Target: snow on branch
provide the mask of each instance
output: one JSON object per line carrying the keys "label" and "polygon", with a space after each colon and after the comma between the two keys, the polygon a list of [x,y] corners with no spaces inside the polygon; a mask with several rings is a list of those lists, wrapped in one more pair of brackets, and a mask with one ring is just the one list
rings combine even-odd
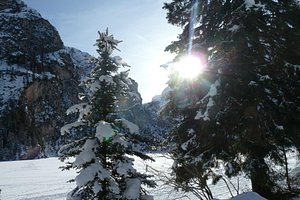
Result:
{"label": "snow on branch", "polygon": [[261,4],[261,2],[257,3],[255,3],[255,0],[245,0],[245,2],[246,10],[250,10],[252,8],[255,10],[261,9],[265,9],[265,5]]}
{"label": "snow on branch", "polygon": [[141,180],[137,178],[129,178],[131,179],[126,179],[126,189],[123,196],[125,197],[123,198],[130,199],[139,199],[141,184]]}
{"label": "snow on branch", "polygon": [[114,162],[114,167],[118,174],[120,174],[122,176],[126,177],[130,174],[134,174],[136,173],[136,169],[133,168],[133,163],[134,159],[132,158],[130,158],[126,156],[122,156],[122,159],[120,160],[116,160],[118,161]]}
{"label": "snow on branch", "polygon": [[138,136],[139,132],[139,127],[135,124],[127,120],[122,118],[122,119],[119,120],[122,124],[124,127],[125,129],[126,127],[129,131],[129,133],[133,134],[137,134]]}
{"label": "snow on branch", "polygon": [[86,123],[81,121],[77,121],[69,124],[67,124],[62,127],[60,131],[61,133],[61,135],[65,135],[65,133],[71,134],[70,133],[70,132],[72,128],[75,128],[86,125]]}
{"label": "snow on branch", "polygon": [[74,113],[81,112],[87,109],[88,110],[90,110],[90,105],[89,107],[87,103],[79,103],[81,104],[77,104],[73,106],[71,106],[71,107],[67,109],[66,114],[68,115]]}
{"label": "snow on branch", "polygon": [[96,80],[92,81],[94,82],[89,83],[89,88],[92,93],[96,92],[97,91],[101,88],[100,81]]}
{"label": "snow on branch", "polygon": [[99,81],[101,82],[105,81],[103,82],[106,82],[111,85],[115,85],[117,84],[113,81],[113,77],[108,75],[102,75],[99,77]]}
{"label": "snow on branch", "polygon": [[114,39],[114,36],[112,35],[108,35],[108,29],[106,29],[106,32],[102,32],[98,31],[99,37],[100,38],[96,40],[96,44],[94,45],[98,46],[97,52],[100,53],[102,53],[106,52],[110,54],[116,49],[117,49],[118,51],[117,46],[121,41]]}
{"label": "snow on branch", "polygon": [[205,122],[206,121],[210,120],[209,115],[209,110],[210,110],[213,105],[214,107],[214,102],[213,98],[217,93],[217,89],[220,85],[220,81],[218,80],[216,80],[210,87],[210,89],[206,95],[200,100],[200,103],[203,103],[204,100],[208,98],[209,98],[208,102],[206,106],[206,109],[203,113],[200,109],[197,113],[197,114],[194,119],[197,120],[202,118]]}
{"label": "snow on branch", "polygon": [[[78,187],[83,187],[89,183],[90,181],[94,179],[97,175],[100,180],[103,180],[110,177],[110,173],[108,170],[104,169],[102,165],[98,162],[95,162],[85,168],[83,168],[78,176],[76,176],[75,180]],[[98,193],[103,188],[99,187],[95,187],[99,191],[95,191],[93,192]]]}
{"label": "snow on branch", "polygon": [[81,147],[81,152],[77,155],[75,160],[72,165],[74,167],[78,168],[82,168],[84,164],[93,161],[91,160],[96,160],[96,156],[93,150],[95,146],[96,144],[97,146],[97,140],[95,139],[87,139],[84,144],[82,148]]}
{"label": "snow on branch", "polygon": [[184,142],[181,146],[182,149],[186,151],[187,150],[189,145],[195,143],[196,135],[193,135],[188,141]]}
{"label": "snow on branch", "polygon": [[112,57],[113,61],[118,65],[120,65],[124,67],[130,67],[130,65],[129,65],[119,56],[116,56]]}
{"label": "snow on branch", "polygon": [[77,104],[73,106],[72,106],[66,111],[67,115],[74,113],[79,113],[79,116],[77,121],[85,121],[85,117],[89,115],[91,112],[91,105],[90,105],[87,103],[79,103],[81,104]]}

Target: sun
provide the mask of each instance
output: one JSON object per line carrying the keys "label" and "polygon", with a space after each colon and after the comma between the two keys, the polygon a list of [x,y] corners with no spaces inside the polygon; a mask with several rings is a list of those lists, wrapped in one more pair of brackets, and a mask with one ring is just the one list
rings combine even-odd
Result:
{"label": "sun", "polygon": [[197,77],[197,76],[205,71],[205,66],[206,66],[200,57],[190,55],[182,57],[178,62],[177,61],[174,65],[174,69],[176,73],[177,71],[180,77],[187,79],[193,79]]}

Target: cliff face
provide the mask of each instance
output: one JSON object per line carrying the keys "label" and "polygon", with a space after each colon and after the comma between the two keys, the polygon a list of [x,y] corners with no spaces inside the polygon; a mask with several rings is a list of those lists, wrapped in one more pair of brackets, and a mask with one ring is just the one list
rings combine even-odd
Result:
{"label": "cliff face", "polygon": [[0,160],[28,159],[40,156],[45,156],[54,155],[59,147],[63,140],[60,135],[59,128],[69,120],[65,115],[66,109],[72,105],[78,102],[77,94],[81,91],[78,87],[80,78],[88,73],[91,68],[90,62],[91,56],[73,48],[64,47],[63,43],[56,29],[36,11],[27,7],[23,2],[16,0],[0,1],[0,78]]}
{"label": "cliff face", "polygon": [[[60,135],[60,127],[69,122],[75,120],[70,116],[66,116],[65,111],[71,106],[79,102],[77,94],[82,90],[78,87],[81,78],[89,73],[92,67],[90,63],[92,56],[79,50],[64,46],[62,41],[56,29],[36,11],[26,6],[22,1],[16,0],[0,1],[0,116],[0,160],[32,159],[44,156],[51,156],[55,155],[60,146],[66,142],[69,138],[65,138]],[[142,105],[142,100],[138,90],[138,85],[133,79],[129,79],[129,88],[130,98],[121,98],[119,108],[124,110],[124,117],[138,124],[142,132],[151,140],[154,138],[164,139],[160,136],[165,132],[165,126],[164,122],[158,118],[158,112],[160,108],[160,104],[156,102],[144,105]]]}
{"label": "cliff face", "polygon": [[28,64],[34,67],[36,59],[36,56],[53,52],[57,51],[63,48],[63,43],[56,29],[46,20],[42,18],[40,14],[36,11],[27,7],[24,3],[18,0],[8,0],[0,2],[0,25],[1,31],[0,40],[1,44],[0,49],[0,56],[8,61],[12,63],[24,64]]}
{"label": "cliff face", "polygon": [[143,104],[139,104],[132,107],[125,113],[123,117],[133,122],[139,126],[141,133],[143,137],[142,140],[146,143],[145,148],[148,150],[162,150],[167,148],[164,143],[165,140],[169,131],[171,131],[174,125],[174,121],[170,118],[168,114],[163,114],[162,112],[164,108],[168,101],[169,92],[169,88],[166,88],[161,95],[154,96],[151,102]]}

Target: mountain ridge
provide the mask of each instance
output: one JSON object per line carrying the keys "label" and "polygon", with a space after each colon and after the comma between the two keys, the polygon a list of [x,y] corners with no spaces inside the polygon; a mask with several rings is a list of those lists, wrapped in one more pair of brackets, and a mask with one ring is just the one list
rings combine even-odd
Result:
{"label": "mountain ridge", "polygon": [[[0,3],[0,41],[2,45],[0,51],[0,160],[6,160],[29,159],[52,156],[56,155],[59,148],[63,143],[70,139],[60,135],[60,127],[72,119],[73,116],[66,116],[65,111],[71,106],[79,102],[78,95],[82,89],[78,87],[81,79],[88,75],[92,67],[91,60],[93,56],[74,48],[64,46],[63,42],[57,30],[35,10],[30,8],[20,0],[9,0]],[[130,78],[129,91],[132,97],[129,99],[123,99],[119,106],[127,111],[123,112],[123,116],[141,126],[141,132],[147,134],[150,138],[155,137],[162,139],[159,135],[165,132],[165,127],[160,125],[160,121],[156,112],[160,109],[159,105],[154,102],[142,105],[142,99],[136,81]],[[152,106],[156,106],[154,110]]]}

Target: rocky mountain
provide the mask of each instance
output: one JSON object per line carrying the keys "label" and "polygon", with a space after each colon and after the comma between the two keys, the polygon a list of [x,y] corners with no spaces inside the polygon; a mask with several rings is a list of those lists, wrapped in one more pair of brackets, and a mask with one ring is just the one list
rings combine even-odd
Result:
{"label": "rocky mountain", "polygon": [[147,145],[148,150],[161,150],[165,149],[164,145],[164,141],[166,137],[168,132],[173,128],[173,124],[169,118],[168,120],[168,116],[163,115],[162,112],[164,108],[168,101],[169,88],[166,88],[161,94],[154,97],[151,102],[136,106],[127,111],[124,116],[128,120],[132,121],[138,125],[143,136],[143,140]]}
{"label": "rocky mountain", "polygon": [[[66,140],[60,136],[60,127],[70,119],[65,114],[66,109],[79,101],[77,95],[80,91],[79,84],[82,77],[86,76],[92,67],[90,63],[92,56],[70,47],[65,47],[56,29],[36,11],[26,6],[22,1],[16,0],[0,1],[0,101],[0,160],[29,159],[39,156],[46,156],[55,155],[59,147]],[[141,99],[137,90],[137,83],[133,80],[130,88],[131,92],[137,94],[134,100],[141,103]],[[134,103],[132,99],[124,103],[123,107],[130,106]]]}
{"label": "rocky mountain", "polygon": [[[60,146],[69,138],[60,136],[60,130],[61,126],[72,120],[72,116],[66,116],[65,112],[70,106],[79,102],[77,95],[81,90],[78,86],[82,78],[87,75],[92,67],[91,60],[92,56],[79,50],[64,46],[57,30],[35,10],[28,7],[20,0],[0,1],[0,113],[0,160],[30,159],[38,157],[49,156],[55,155]],[[119,107],[123,110],[122,115],[123,116],[139,125],[142,133],[146,136],[145,143],[152,145],[156,145],[155,141],[163,141],[163,134],[168,126],[158,115],[161,105],[157,100],[142,106],[142,98],[138,91],[138,84],[132,79],[130,79],[129,91],[131,94],[129,99],[121,99]]]}
{"label": "rocky mountain", "polygon": [[86,74],[91,67],[89,63],[91,56],[73,48],[65,47],[56,29],[36,11],[26,6],[22,1],[14,0],[0,1],[0,77],[0,160],[27,159],[33,158],[37,156],[55,154],[61,139],[59,133],[60,126],[64,124],[67,119],[65,116],[65,110],[78,101],[77,94],[79,90],[78,86],[81,76]]}
{"label": "rocky mountain", "polygon": [[[32,159],[38,157],[55,155],[60,146],[66,142],[69,138],[60,135],[60,130],[61,126],[72,120],[72,116],[66,116],[65,111],[71,106],[79,102],[78,98],[78,94],[81,90],[78,86],[81,79],[87,75],[92,67],[91,60],[92,56],[74,48],[65,47],[55,27],[54,27],[35,10],[28,7],[21,0],[7,0],[5,1],[0,1],[0,54],[0,160]],[[121,99],[119,107],[125,111],[121,114],[128,119],[138,124],[143,133],[147,136],[145,140],[152,141],[153,137],[162,142],[161,134],[165,132],[166,124],[158,118],[158,112],[162,105],[157,101],[142,105],[142,99],[138,91],[138,84],[132,79],[130,79],[129,91],[131,95],[130,99]]]}

